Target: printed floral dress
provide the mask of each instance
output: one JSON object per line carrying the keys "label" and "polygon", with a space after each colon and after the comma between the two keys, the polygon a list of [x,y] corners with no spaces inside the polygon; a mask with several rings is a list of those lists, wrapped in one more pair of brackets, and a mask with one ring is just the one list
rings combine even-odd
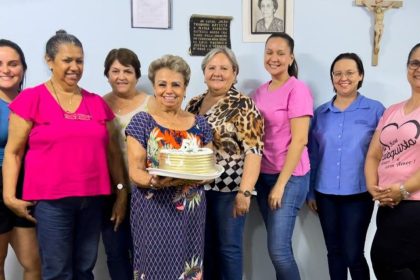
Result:
{"label": "printed floral dress", "polygon": [[[168,188],[157,190],[135,188],[132,193],[131,210],[130,218],[134,250],[134,279],[149,280],[202,280],[202,264],[204,245],[204,234],[206,205],[204,191],[202,186],[197,186],[185,191],[179,187]],[[126,134],[135,138],[147,150],[147,167],[158,167],[158,153],[161,148],[180,148],[183,139],[195,139],[203,146],[212,141],[212,129],[203,117],[197,115],[195,125],[186,131],[173,130],[160,126],[148,113],[140,112],[133,117],[126,129]]]}

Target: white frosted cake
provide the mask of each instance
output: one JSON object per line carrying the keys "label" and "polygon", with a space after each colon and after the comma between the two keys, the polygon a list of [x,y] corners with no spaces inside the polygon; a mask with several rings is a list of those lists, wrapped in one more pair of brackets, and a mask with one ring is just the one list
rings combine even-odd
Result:
{"label": "white frosted cake", "polygon": [[214,155],[212,150],[208,148],[199,148],[196,142],[192,139],[184,139],[182,143],[182,147],[179,149],[161,149],[159,155],[159,169],[182,173],[193,174],[207,174],[216,172],[216,169]]}

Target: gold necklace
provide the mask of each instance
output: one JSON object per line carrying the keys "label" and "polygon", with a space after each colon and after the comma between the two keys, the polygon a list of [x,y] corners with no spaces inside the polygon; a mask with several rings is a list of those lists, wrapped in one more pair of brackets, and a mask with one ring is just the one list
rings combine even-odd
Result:
{"label": "gold necklace", "polygon": [[120,114],[121,112],[122,111],[129,107],[130,106],[130,102],[127,102],[129,103],[123,106],[118,106],[117,110],[117,114]]}
{"label": "gold necklace", "polygon": [[[57,101],[60,106],[65,112],[70,113],[70,110],[65,109],[61,103],[55,88],[54,84],[51,79],[50,82],[50,83],[52,87],[55,98],[56,96]],[[72,106],[72,100],[75,94],[73,91],[72,94],[68,103],[69,103],[69,106]],[[80,89],[79,90],[80,92]]]}

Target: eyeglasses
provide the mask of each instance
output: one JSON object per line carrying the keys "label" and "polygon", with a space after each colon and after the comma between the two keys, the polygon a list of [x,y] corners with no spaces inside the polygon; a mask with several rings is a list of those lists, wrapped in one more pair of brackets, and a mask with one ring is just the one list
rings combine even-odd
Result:
{"label": "eyeglasses", "polygon": [[334,79],[339,79],[344,76],[344,77],[349,79],[350,78],[351,78],[357,73],[359,72],[355,71],[347,71],[345,72],[332,72],[332,75]]}
{"label": "eyeglasses", "polygon": [[412,70],[417,70],[420,66],[420,61],[418,60],[412,60],[408,62],[408,68]]}

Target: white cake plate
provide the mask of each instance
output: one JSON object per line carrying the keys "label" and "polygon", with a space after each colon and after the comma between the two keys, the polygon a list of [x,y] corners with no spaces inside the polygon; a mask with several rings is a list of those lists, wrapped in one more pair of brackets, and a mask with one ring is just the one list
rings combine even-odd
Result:
{"label": "white cake plate", "polygon": [[157,168],[147,168],[149,174],[175,178],[191,180],[209,180],[217,178],[224,172],[224,168],[221,166],[216,164],[216,172],[204,174],[200,174],[184,173],[165,170]]}

